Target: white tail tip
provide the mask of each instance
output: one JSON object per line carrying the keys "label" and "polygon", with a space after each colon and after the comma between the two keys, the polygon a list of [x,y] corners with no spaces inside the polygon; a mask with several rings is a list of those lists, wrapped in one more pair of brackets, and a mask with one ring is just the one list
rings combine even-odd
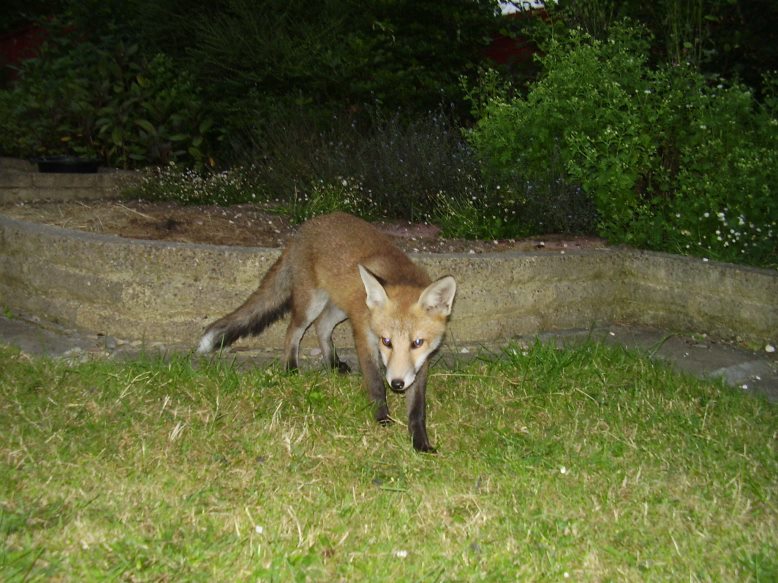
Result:
{"label": "white tail tip", "polygon": [[214,348],[214,336],[215,336],[213,332],[209,332],[204,334],[199,343],[197,350],[198,353],[202,354],[206,354],[212,352]]}

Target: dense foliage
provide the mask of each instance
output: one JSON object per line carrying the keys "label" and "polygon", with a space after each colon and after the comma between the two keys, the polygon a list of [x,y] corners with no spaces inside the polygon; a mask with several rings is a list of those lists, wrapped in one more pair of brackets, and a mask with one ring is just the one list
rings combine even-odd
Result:
{"label": "dense foliage", "polygon": [[488,32],[494,21],[494,2],[463,0],[447,2],[408,0],[355,2],[351,0],[331,0],[317,4],[316,10],[305,0],[222,0],[207,2],[207,10],[187,24],[193,39],[185,61],[202,78],[207,78],[218,86],[220,98],[236,102],[250,109],[270,110],[279,101],[314,107],[338,105],[340,109],[353,109],[375,104],[391,110],[424,111],[444,103],[459,101],[458,76],[476,68],[481,50],[488,41]]}
{"label": "dense foliage", "polygon": [[400,112],[407,118],[440,106],[463,108],[460,76],[474,73],[495,22],[495,3],[491,0],[363,2],[332,0],[315,5],[299,0],[218,0],[182,2],[178,0],[130,0],[67,2],[55,18],[39,21],[49,38],[39,56],[23,65],[16,87],[0,93],[0,151],[11,156],[64,151],[96,154],[111,165],[134,166],[173,160],[201,166],[212,155],[216,164],[231,164],[255,153],[246,143],[263,143],[276,119],[286,119],[290,111],[304,110],[309,121],[325,128],[332,114],[368,115],[377,108]]}
{"label": "dense foliage", "polygon": [[597,232],[615,242],[624,242],[638,246],[762,264],[775,263],[777,254],[778,208],[775,186],[778,182],[778,120],[770,99],[760,106],[745,86],[721,82],[711,84],[690,65],[670,63],[654,68],[647,66],[647,41],[633,29],[615,25],[604,42],[574,30],[563,39],[551,42],[543,61],[544,75],[524,97],[491,99],[470,138],[492,180],[515,184],[541,182],[548,173],[549,160],[558,160],[559,180],[579,185],[597,207]]}
{"label": "dense foliage", "polygon": [[[37,58],[24,62],[15,84],[0,92],[0,154],[25,157],[67,153],[92,156],[119,167],[154,167],[132,194],[192,203],[263,201],[299,220],[337,208],[372,218],[387,216],[438,222],[447,235],[501,239],[550,232],[586,232],[638,246],[760,265],[777,265],[775,186],[778,182],[778,131],[776,87],[778,5],[762,0],[750,3],[715,0],[561,2],[550,6],[544,18],[497,19],[494,0],[459,0],[443,3],[431,0],[328,0],[313,7],[302,0],[85,0],[39,0],[29,8],[56,16],[38,19],[48,38]],[[495,30],[534,39],[543,50],[534,64],[495,68],[485,62],[483,50]],[[21,6],[16,1],[12,22],[20,22]]]}
{"label": "dense foliage", "polygon": [[37,57],[23,62],[18,82],[9,90],[0,92],[0,152],[25,157],[68,154],[99,158],[111,165],[124,168],[180,160],[202,165],[205,157],[204,136],[213,124],[190,74],[177,68],[169,57],[162,53],[147,55],[134,43],[117,31],[107,30],[100,34],[82,38],[70,26],[70,21],[55,19],[47,23],[49,36]]}
{"label": "dense foliage", "polygon": [[613,26],[626,20],[643,25],[651,34],[647,40],[649,44],[649,64],[655,66],[664,63],[688,63],[708,78],[722,76],[730,80],[739,79],[761,95],[763,72],[778,68],[778,4],[772,0],[655,0],[651,2],[640,0],[601,0],[547,2],[548,18],[539,23],[537,19],[519,19],[506,25],[516,33],[533,36],[543,44],[555,34],[562,34],[571,29],[579,29],[600,40],[607,39]]}

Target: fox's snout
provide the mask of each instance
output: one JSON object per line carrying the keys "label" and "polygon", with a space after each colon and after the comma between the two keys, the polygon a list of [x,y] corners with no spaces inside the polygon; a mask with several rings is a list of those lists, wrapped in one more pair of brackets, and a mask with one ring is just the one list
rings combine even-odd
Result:
{"label": "fox's snout", "polygon": [[395,345],[383,343],[380,353],[385,369],[385,381],[394,393],[403,394],[415,383],[417,373],[425,361],[428,355],[426,350],[416,352],[402,349],[403,344],[411,344],[407,342],[399,342]]}
{"label": "fox's snout", "polygon": [[382,355],[385,367],[385,379],[391,390],[396,393],[401,394],[405,392],[412,386],[416,379],[417,372],[423,364],[427,357],[427,354],[412,355],[409,353],[383,351]]}
{"label": "fox's snout", "polygon": [[394,392],[399,394],[404,393],[407,387],[406,383],[403,379],[395,378],[393,379],[387,379],[390,387]]}

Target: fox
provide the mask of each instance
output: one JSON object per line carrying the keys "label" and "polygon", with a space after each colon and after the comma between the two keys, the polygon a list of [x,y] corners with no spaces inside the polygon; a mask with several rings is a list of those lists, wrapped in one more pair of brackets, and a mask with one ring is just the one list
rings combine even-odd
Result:
{"label": "fox", "polygon": [[291,314],[284,341],[282,363],[289,372],[297,369],[300,342],[311,325],[315,329],[324,363],[342,373],[350,372],[349,366],[338,357],[332,338],[334,328],[346,319],[350,322],[363,382],[373,406],[375,420],[384,426],[392,423],[387,402],[386,385],[395,393],[405,395],[410,436],[415,451],[434,453],[426,428],[426,389],[430,359],[443,342],[458,285],[450,274],[433,281],[425,270],[413,262],[388,236],[366,221],[340,211],[305,221],[261,280],[257,289],[236,310],[207,325],[196,349],[203,354],[226,347],[241,337],[258,335],[287,313]]}

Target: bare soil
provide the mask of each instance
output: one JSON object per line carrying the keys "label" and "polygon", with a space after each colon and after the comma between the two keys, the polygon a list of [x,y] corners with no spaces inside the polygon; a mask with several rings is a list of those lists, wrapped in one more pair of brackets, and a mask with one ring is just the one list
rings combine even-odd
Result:
{"label": "bare soil", "polygon": [[[229,207],[207,206],[182,206],[171,203],[108,200],[96,201],[18,203],[0,206],[0,213],[12,218],[89,232],[115,235],[127,238],[255,247],[282,247],[297,228],[285,218],[257,205],[237,205]],[[415,224],[400,222],[382,222],[375,225],[392,236],[398,246],[407,252],[445,252],[474,253],[509,251],[549,251],[562,252],[566,250],[602,248],[606,246],[606,241],[595,237],[551,235],[524,239],[488,241],[443,238],[440,234],[440,229],[431,224]]]}

